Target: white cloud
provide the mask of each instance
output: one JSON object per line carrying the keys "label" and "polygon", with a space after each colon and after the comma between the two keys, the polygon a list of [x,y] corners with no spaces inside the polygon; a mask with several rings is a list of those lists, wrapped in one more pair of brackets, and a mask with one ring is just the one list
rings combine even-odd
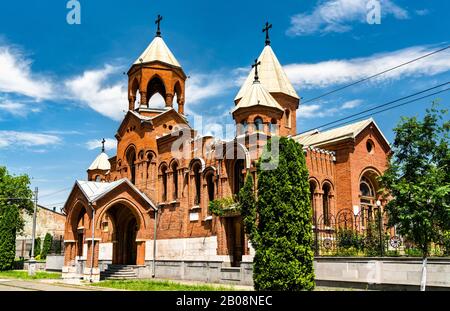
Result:
{"label": "white cloud", "polygon": [[5,131],[1,130],[0,133],[0,148],[5,148],[10,146],[14,146],[15,148],[23,146],[26,147],[42,146],[46,146],[55,145],[61,143],[61,138],[55,135],[51,135],[38,133],[29,132],[9,131]]}
{"label": "white cloud", "polygon": [[195,104],[204,100],[225,94],[229,90],[236,85],[234,77],[234,73],[228,76],[218,73],[197,73],[191,75],[186,82],[186,98],[188,104]]}
{"label": "white cloud", "polygon": [[357,99],[355,100],[351,100],[346,102],[342,104],[341,108],[344,109],[352,109],[357,107],[361,105],[362,101],[363,100]]}
{"label": "white cloud", "polygon": [[0,46],[0,92],[17,94],[33,98],[38,101],[53,98],[54,85],[49,78],[32,72],[31,67],[31,60],[27,59],[25,55],[18,49],[6,46]]}
{"label": "white cloud", "polygon": [[301,104],[298,110],[297,114],[298,118],[302,119],[319,118],[338,115],[343,110],[348,110],[353,109],[360,106],[364,101],[360,99],[355,99],[353,100],[349,100],[338,106],[330,106],[331,104],[330,102],[326,102],[311,104]]}
{"label": "white cloud", "polygon": [[[333,85],[353,82],[419,57],[429,53],[437,49],[427,46],[416,46],[392,52],[374,54],[373,56],[359,58],[325,61],[313,64],[302,63],[285,65],[284,68],[289,78],[294,85],[299,88],[320,88]],[[372,79],[371,81],[380,81],[396,79],[408,77],[432,76],[450,70],[450,51],[446,50],[423,59],[396,69]]]}
{"label": "white cloud", "polygon": [[[291,17],[291,25],[286,34],[295,36],[310,35],[316,33],[346,32],[352,29],[351,22],[366,23],[367,7],[368,0],[329,0],[327,1],[322,1],[314,8],[312,12],[298,14]],[[381,0],[381,15],[386,16],[391,15],[398,19],[404,19],[408,18],[408,12],[394,3],[390,0]]]}
{"label": "white cloud", "polygon": [[13,101],[6,100],[1,102],[0,103],[0,111],[4,111],[11,114],[15,116],[25,117],[26,116],[31,112],[37,112],[41,111],[39,107],[35,107],[31,108],[27,105],[26,104]]}
{"label": "white cloud", "polygon": [[102,69],[84,71],[82,75],[66,80],[65,85],[71,98],[71,99],[79,101],[101,114],[115,120],[120,120],[128,109],[128,102],[125,82],[120,83],[120,82],[110,85],[104,84],[113,74],[117,74],[121,68],[109,65],[105,65]]}
{"label": "white cloud", "polygon": [[297,112],[297,116],[301,119],[318,118],[329,116],[336,113],[339,110],[336,108],[332,108],[324,107],[324,105],[316,104],[305,105],[307,104],[303,105],[300,105],[300,106]]}
{"label": "white cloud", "polygon": [[[102,146],[101,140],[97,139],[93,139],[86,142],[86,148],[90,150],[95,150],[93,149],[101,148]],[[108,138],[106,139],[105,140],[105,149],[108,150],[112,150],[116,149],[117,145],[117,143],[116,139]]]}

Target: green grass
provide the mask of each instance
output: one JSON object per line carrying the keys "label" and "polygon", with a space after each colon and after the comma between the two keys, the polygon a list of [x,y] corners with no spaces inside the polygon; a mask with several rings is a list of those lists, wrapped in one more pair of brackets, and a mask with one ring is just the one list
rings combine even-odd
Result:
{"label": "green grass", "polygon": [[8,270],[6,271],[0,271],[0,278],[11,278],[28,280],[37,279],[57,279],[61,278],[61,273],[49,272],[40,271],[36,271],[36,273],[33,277],[28,275],[28,271],[22,270]]}
{"label": "green grass", "polygon": [[163,280],[106,280],[98,283],[92,284],[92,286],[112,288],[119,289],[137,291],[219,291],[234,290],[234,288],[232,287],[216,286],[199,284],[198,285],[184,284]]}

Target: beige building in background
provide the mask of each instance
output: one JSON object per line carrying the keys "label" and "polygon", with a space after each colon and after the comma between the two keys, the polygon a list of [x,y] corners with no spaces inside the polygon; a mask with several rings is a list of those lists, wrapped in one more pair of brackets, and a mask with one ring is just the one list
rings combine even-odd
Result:
{"label": "beige building in background", "polygon": [[[41,241],[41,246],[47,233],[49,233],[53,236],[53,240],[57,243],[57,241],[61,241],[61,247],[63,247],[64,226],[66,217],[65,215],[52,209],[49,209],[43,206],[39,205],[38,206],[36,221],[36,238],[40,237]],[[16,238],[16,257],[18,258],[22,257],[29,258],[32,242],[33,215],[25,213],[23,215],[25,223],[24,230]]]}

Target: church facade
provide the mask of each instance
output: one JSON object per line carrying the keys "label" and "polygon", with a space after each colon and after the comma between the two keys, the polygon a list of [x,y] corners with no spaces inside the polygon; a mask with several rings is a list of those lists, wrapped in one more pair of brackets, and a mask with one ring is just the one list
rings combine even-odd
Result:
{"label": "church facade", "polygon": [[[101,271],[112,265],[127,265],[144,268],[150,273],[158,275],[159,266],[167,276],[177,277],[180,269],[179,261],[219,267],[239,267],[252,262],[253,250],[244,230],[239,212],[233,210],[233,203],[222,217],[213,215],[208,207],[210,201],[222,198],[233,199],[243,185],[246,174],[252,174],[257,181],[255,164],[268,138],[272,136],[288,136],[303,145],[310,176],[311,199],[315,223],[327,226],[326,230],[333,230],[331,219],[356,206],[369,210],[380,208],[376,179],[387,167],[387,156],[390,151],[389,144],[373,119],[364,120],[324,132],[316,131],[300,134],[296,130],[297,114],[300,98],[287,77],[271,46],[266,26],[266,44],[235,99],[231,112],[236,125],[236,138],[228,141],[200,135],[188,124],[183,107],[190,102],[185,96],[186,73],[162,38],[158,27],[157,35],[128,71],[128,92],[129,108],[116,133],[117,153],[110,158],[103,150],[88,169],[86,181],[76,181],[64,207],[67,216],[64,235],[65,253],[63,276],[99,280]],[[158,93],[164,98],[165,108],[151,107],[148,100]]]}

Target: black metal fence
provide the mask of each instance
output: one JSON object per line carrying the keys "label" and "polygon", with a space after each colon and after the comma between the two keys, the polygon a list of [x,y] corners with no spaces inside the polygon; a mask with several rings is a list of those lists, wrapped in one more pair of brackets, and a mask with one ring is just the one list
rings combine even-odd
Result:
{"label": "black metal fence", "polygon": [[[345,209],[341,210],[335,215],[321,216],[313,219],[314,230],[314,247],[316,256],[365,256],[369,257],[388,256],[422,256],[421,251],[411,243],[396,234],[396,229],[387,225],[387,217],[379,209],[363,208],[356,215],[352,209]],[[431,256],[448,256],[450,251],[444,244],[437,244],[432,247]]]}

